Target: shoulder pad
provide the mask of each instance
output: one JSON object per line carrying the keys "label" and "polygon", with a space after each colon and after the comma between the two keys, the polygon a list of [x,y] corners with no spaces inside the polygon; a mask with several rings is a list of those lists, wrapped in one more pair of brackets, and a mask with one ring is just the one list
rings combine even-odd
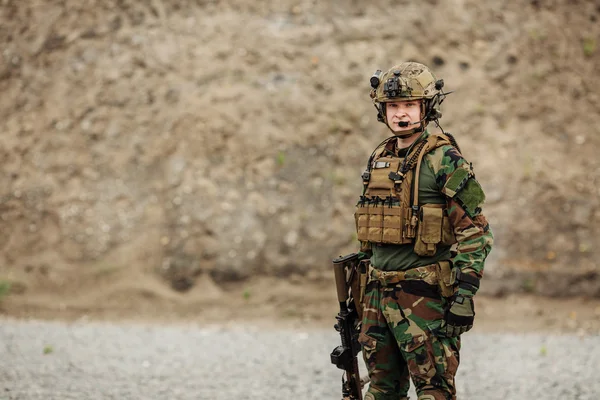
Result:
{"label": "shoulder pad", "polygon": [[449,138],[445,135],[435,133],[437,134],[431,134],[430,137],[434,137],[435,139],[435,143],[436,143],[435,147],[439,147],[447,145],[452,145],[452,144]]}

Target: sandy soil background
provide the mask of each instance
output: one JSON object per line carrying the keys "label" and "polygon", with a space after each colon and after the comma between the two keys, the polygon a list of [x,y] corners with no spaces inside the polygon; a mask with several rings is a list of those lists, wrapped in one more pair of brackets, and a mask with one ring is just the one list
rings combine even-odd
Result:
{"label": "sandy soil background", "polygon": [[241,318],[328,322],[336,307],[329,259],[356,249],[352,215],[364,163],[375,145],[387,135],[384,126],[377,123],[368,95],[370,74],[406,59],[428,63],[453,93],[444,104],[443,128],[456,135],[465,156],[472,162],[487,194],[486,212],[497,241],[487,265],[478,318],[488,318],[490,326],[511,319],[538,327],[590,331],[597,325],[600,293],[600,162],[597,156],[600,139],[600,96],[594,80],[600,74],[600,4],[592,1],[388,1],[331,3],[299,0],[270,2],[190,0],[89,0],[0,0],[0,312],[8,316],[54,318],[196,318],[223,323]]}

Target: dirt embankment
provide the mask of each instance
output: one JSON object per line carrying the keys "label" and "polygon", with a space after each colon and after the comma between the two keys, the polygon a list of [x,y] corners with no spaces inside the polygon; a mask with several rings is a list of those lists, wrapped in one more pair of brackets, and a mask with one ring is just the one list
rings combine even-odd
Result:
{"label": "dirt embankment", "polygon": [[485,212],[497,237],[482,290],[494,294],[523,291],[552,295],[600,296],[600,163],[596,155],[600,139],[600,95],[593,79],[600,74],[600,6],[587,1],[521,1],[505,4],[494,1],[349,2],[342,6],[302,0],[259,5],[248,1],[34,1],[0,0],[0,165],[0,280],[13,285],[5,310],[18,306],[33,310],[46,306],[94,308],[100,303],[113,305],[183,301],[177,289],[200,304],[223,303],[223,284],[263,274],[308,283],[330,280],[329,258],[355,249],[352,214],[366,157],[387,132],[377,121],[368,97],[368,78],[378,68],[384,69],[403,59],[429,64],[453,92],[444,105],[443,128],[455,134],[467,158],[471,160],[488,196]]}

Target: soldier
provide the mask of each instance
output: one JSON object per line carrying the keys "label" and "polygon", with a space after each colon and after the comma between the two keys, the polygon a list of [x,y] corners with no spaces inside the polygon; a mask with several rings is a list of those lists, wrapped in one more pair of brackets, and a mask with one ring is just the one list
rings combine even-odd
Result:
{"label": "soldier", "polygon": [[392,136],[382,142],[372,153],[362,178],[364,186],[355,214],[358,238],[361,243],[361,251],[370,261],[367,284],[364,289],[362,326],[359,339],[371,381],[365,400],[406,400],[411,378],[414,383],[419,400],[444,400],[456,398],[455,376],[459,363],[460,335],[472,328],[475,314],[473,300],[483,273],[484,263],[493,243],[492,233],[481,209],[485,196],[470,163],[463,157],[453,136],[448,133],[434,134],[427,131],[428,123],[432,121],[439,127],[440,106],[446,95],[443,90],[443,80],[437,80],[427,66],[414,62],[404,62],[382,74],[379,69],[371,79],[371,97],[377,109],[377,118],[391,130]]}

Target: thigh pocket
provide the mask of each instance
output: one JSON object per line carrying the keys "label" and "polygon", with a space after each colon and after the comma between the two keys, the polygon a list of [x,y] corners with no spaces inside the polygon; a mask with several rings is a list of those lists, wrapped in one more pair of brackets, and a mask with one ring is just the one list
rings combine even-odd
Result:
{"label": "thigh pocket", "polygon": [[369,368],[374,367],[376,360],[377,341],[373,338],[366,334],[361,332],[358,338],[358,341],[361,345],[365,362]]}
{"label": "thigh pocket", "polygon": [[414,336],[410,341],[402,345],[403,354],[405,359],[411,376],[417,388],[421,387],[426,384],[430,383],[432,378],[436,375],[436,368],[433,361],[434,359],[427,345],[427,337],[424,335]]}
{"label": "thigh pocket", "polygon": [[449,338],[436,338],[440,344],[441,352],[444,356],[440,356],[440,359],[443,363],[443,374],[448,383],[454,385],[454,377],[457,371],[459,365],[460,359],[459,353],[460,347],[460,339],[455,337]]}

